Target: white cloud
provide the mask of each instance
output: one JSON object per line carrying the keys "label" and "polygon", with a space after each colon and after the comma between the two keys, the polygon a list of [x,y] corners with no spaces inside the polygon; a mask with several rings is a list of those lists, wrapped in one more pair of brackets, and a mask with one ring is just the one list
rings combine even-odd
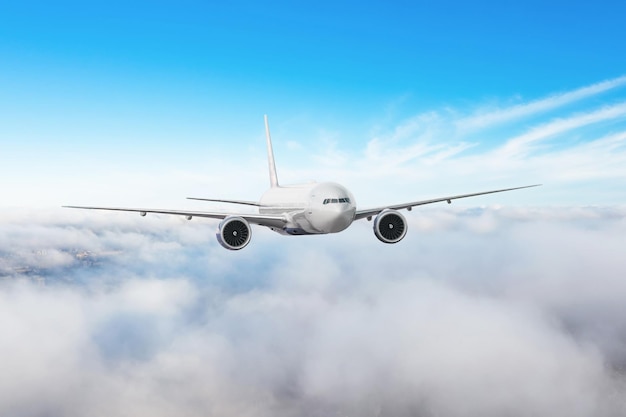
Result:
{"label": "white cloud", "polygon": [[495,125],[505,123],[520,118],[526,117],[553,110],[559,107],[615,89],[626,84],[626,76],[622,76],[614,79],[604,81],[564,93],[552,95],[545,98],[503,108],[489,110],[484,112],[478,112],[473,115],[459,119],[456,123],[457,129],[464,131],[468,130],[481,129]]}
{"label": "white cloud", "polygon": [[[226,252],[214,241],[215,222],[167,217],[65,210],[3,210],[0,214],[0,353],[6,360],[0,380],[0,415],[250,415],[546,415],[617,416],[626,413],[626,335],[623,237],[626,232],[625,208],[530,208],[500,207],[463,210],[450,207],[409,212],[410,232],[399,245],[382,245],[372,236],[371,223],[358,222],[343,234],[321,237],[285,238],[255,227],[251,245],[241,252]],[[580,89],[486,113],[448,109],[418,115],[364,140],[362,154],[342,151],[338,135],[325,133],[327,150],[316,150],[311,160],[325,164],[325,178],[353,183],[359,201],[377,204],[500,186],[544,181],[545,187],[496,197],[556,204],[606,201],[624,203],[626,182],[626,132],[623,101],[566,111],[564,106],[625,85],[626,76]],[[127,194],[149,182],[150,194],[180,193],[181,184],[192,182],[190,189],[203,189],[208,180],[214,190],[189,195],[243,198],[223,193],[250,189],[267,181],[253,173],[266,173],[262,154],[231,167],[222,162],[211,167],[221,173],[236,169],[235,185],[183,171],[133,179],[134,187],[123,187]],[[287,164],[281,182],[320,176],[300,158],[296,166]],[[78,195],[107,199],[101,188],[83,187]],[[507,133],[495,142],[487,133],[496,127]],[[113,181],[126,186],[124,173]]]}
{"label": "white cloud", "polygon": [[537,126],[526,133],[508,140],[505,144],[497,149],[492,157],[504,160],[517,157],[524,156],[532,150],[532,146],[538,142],[575,129],[609,120],[624,118],[626,115],[626,103],[621,103],[617,105],[607,107],[587,113],[577,115],[564,119],[557,119],[543,125]]}
{"label": "white cloud", "polygon": [[[0,241],[0,253],[8,268],[27,266],[32,259],[19,254],[44,247],[74,257],[70,264],[38,263],[36,273],[17,269],[4,276],[0,288],[0,357],[5,358],[0,385],[0,414],[7,415],[210,415],[290,416],[295,415],[533,415],[614,416],[626,412],[626,320],[623,314],[624,280],[623,236],[626,231],[625,208],[565,208],[553,209],[504,207],[472,210],[446,209],[415,210],[408,214],[410,234],[398,245],[382,245],[373,236],[370,223],[360,221],[342,234],[319,237],[288,238],[255,229],[252,245],[240,252],[228,252],[214,243],[214,222],[180,222],[176,219],[89,213],[75,220],[56,213],[3,214],[0,227],[11,228],[12,239]],[[84,259],[68,247],[89,251]],[[32,231],[47,236],[39,245]]]}
{"label": "white cloud", "polygon": [[[623,204],[626,200],[626,149],[623,138],[626,131],[626,106],[617,89],[626,83],[626,76],[533,102],[500,109],[481,121],[471,121],[471,128],[465,126],[469,119],[465,115],[472,110],[448,109],[427,112],[378,130],[376,135],[364,145],[362,154],[354,153],[342,168],[325,175],[349,184],[361,204],[379,205],[389,201],[401,201],[533,183],[543,183],[548,188],[531,193],[498,195],[496,201],[537,204]],[[600,103],[598,94],[614,89],[612,98]],[[578,102],[575,107],[564,106],[574,101]]]}

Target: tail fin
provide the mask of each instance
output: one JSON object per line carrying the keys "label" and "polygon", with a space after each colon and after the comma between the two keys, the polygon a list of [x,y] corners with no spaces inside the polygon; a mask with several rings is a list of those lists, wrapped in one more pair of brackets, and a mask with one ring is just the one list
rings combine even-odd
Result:
{"label": "tail fin", "polygon": [[268,155],[268,159],[270,179],[271,187],[279,187],[274,158],[273,150],[272,146],[270,133],[267,115],[264,115],[266,135]]}

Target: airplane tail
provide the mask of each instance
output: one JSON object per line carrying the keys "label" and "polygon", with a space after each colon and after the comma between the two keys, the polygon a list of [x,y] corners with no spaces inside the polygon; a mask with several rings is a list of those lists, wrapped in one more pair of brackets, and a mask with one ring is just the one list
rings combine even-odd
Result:
{"label": "airplane tail", "polygon": [[270,179],[270,183],[272,188],[279,187],[274,158],[273,150],[272,145],[267,115],[264,115],[266,135],[268,155],[268,159]]}

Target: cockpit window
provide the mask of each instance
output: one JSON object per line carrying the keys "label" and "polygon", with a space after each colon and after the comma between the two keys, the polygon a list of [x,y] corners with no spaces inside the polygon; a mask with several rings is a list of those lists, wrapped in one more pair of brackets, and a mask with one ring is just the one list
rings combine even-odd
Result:
{"label": "cockpit window", "polygon": [[348,198],[327,198],[323,200],[323,203],[324,205],[334,203],[350,203],[350,199]]}

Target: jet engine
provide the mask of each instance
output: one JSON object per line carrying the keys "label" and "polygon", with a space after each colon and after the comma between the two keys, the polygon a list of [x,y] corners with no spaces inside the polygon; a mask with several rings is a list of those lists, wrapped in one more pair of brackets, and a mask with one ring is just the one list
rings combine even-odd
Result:
{"label": "jet engine", "polygon": [[251,230],[248,222],[244,218],[233,216],[228,216],[219,225],[216,235],[218,241],[222,247],[231,250],[239,250],[245,247],[250,242],[251,236]]}
{"label": "jet engine", "polygon": [[377,238],[382,242],[391,244],[396,243],[403,239],[407,231],[407,225],[404,216],[396,210],[386,209],[376,216],[373,225],[374,232]]}

